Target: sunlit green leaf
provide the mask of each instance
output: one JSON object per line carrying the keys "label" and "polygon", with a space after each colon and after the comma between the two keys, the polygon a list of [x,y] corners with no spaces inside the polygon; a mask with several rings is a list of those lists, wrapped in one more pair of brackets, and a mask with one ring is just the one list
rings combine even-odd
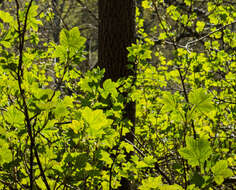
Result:
{"label": "sunlit green leaf", "polygon": [[228,168],[228,164],[226,160],[221,160],[217,162],[211,169],[214,175],[214,179],[217,184],[219,185],[223,183],[224,179],[229,177],[233,176],[233,174],[232,170]]}
{"label": "sunlit green leaf", "polygon": [[161,184],[162,186],[162,183],[161,176],[157,176],[159,177],[148,177],[148,178],[143,180],[142,183],[141,187],[140,185],[138,189],[141,190],[149,190],[158,188]]}
{"label": "sunlit green leaf", "polygon": [[199,32],[203,31],[205,24],[205,22],[201,21],[197,21],[196,26],[196,31]]}
{"label": "sunlit green leaf", "polygon": [[212,97],[202,88],[198,88],[200,89],[195,89],[190,92],[189,95],[189,102],[194,105],[194,106],[191,111],[191,112],[195,112],[193,111],[197,110],[206,114],[207,114],[214,109],[214,107],[211,101],[212,101]]}
{"label": "sunlit green leaf", "polygon": [[163,109],[168,112],[168,111],[172,111],[176,109],[177,107],[177,103],[174,95],[169,92],[165,92],[165,93],[162,98],[161,100],[161,104],[162,102],[164,105]]}
{"label": "sunlit green leaf", "polygon": [[113,161],[110,157],[110,154],[107,152],[103,150],[102,149],[100,154],[101,156],[100,160],[104,161],[106,164],[110,165],[114,162]]}
{"label": "sunlit green leaf", "polygon": [[82,111],[82,116],[86,121],[89,125],[88,129],[87,130],[89,136],[94,137],[100,137],[104,132],[103,127],[108,127],[112,122],[112,120],[106,118],[106,117],[102,110],[98,109],[97,110],[93,110],[87,107],[83,110]]}
{"label": "sunlit green leaf", "polygon": [[111,79],[106,79],[108,80],[105,80],[103,84],[103,88],[104,90],[101,94],[104,98],[108,98],[107,97],[110,93],[112,97],[115,98],[118,96],[118,93],[116,89],[117,85],[114,81],[113,83]]}
{"label": "sunlit green leaf", "polygon": [[69,31],[65,29],[62,30],[60,34],[60,44],[65,47],[70,49],[67,50],[72,50],[74,51],[79,50],[83,46],[85,42],[85,38],[80,36],[79,28],[75,27],[70,30]]}
{"label": "sunlit green leaf", "polygon": [[9,12],[5,12],[1,10],[0,11],[0,19],[4,20],[3,21],[3,22],[13,24],[14,20],[14,19],[10,14]]}
{"label": "sunlit green leaf", "polygon": [[9,148],[9,144],[4,140],[0,138],[0,165],[3,163],[8,162],[12,160],[12,154],[10,149]]}
{"label": "sunlit green leaf", "polygon": [[120,146],[120,148],[125,148],[125,150],[129,153],[132,151],[134,151],[133,145],[130,144],[126,142],[122,142]]}
{"label": "sunlit green leaf", "polygon": [[193,166],[202,166],[204,163],[210,156],[212,152],[210,145],[207,139],[206,139],[202,137],[196,140],[194,138],[190,137],[186,137],[186,147],[184,148],[179,149],[179,152],[182,157],[188,160],[189,164]]}

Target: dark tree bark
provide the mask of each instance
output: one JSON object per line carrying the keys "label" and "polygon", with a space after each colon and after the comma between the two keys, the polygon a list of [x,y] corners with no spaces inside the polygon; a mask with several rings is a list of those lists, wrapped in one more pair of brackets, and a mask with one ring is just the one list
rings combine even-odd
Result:
{"label": "dark tree bark", "polygon": [[[99,29],[98,40],[99,44],[98,57],[98,65],[101,68],[105,68],[105,73],[104,80],[109,78],[115,81],[122,77],[135,76],[135,64],[128,61],[127,56],[128,54],[127,47],[132,45],[131,43],[135,42],[135,0],[98,0],[99,12]],[[134,133],[135,119],[135,102],[130,102],[125,104],[124,114],[124,118],[129,119],[133,124],[131,131],[124,137],[122,137],[122,140],[126,139],[133,142],[134,140],[132,133]],[[127,190],[131,189],[129,180],[122,177],[120,189]],[[129,69],[128,67],[129,63],[133,65],[133,69]],[[130,154],[127,154],[127,159],[130,159]],[[127,97],[128,92],[123,95]]]}
{"label": "dark tree bark", "polygon": [[98,64],[99,66],[106,69],[105,78],[110,78],[115,81],[121,77],[126,77],[133,74],[133,72],[127,68],[127,65],[130,64],[127,59],[128,52],[126,48],[131,45],[131,43],[135,41],[135,4],[134,0],[99,0],[99,44],[98,57],[99,55]]}

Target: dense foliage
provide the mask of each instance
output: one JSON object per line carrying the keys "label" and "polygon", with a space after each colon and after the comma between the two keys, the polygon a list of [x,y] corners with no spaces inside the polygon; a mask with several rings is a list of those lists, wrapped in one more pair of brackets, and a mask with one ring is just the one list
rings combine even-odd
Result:
{"label": "dense foliage", "polygon": [[[201,189],[235,189],[236,147],[235,143],[236,107],[236,33],[234,28],[236,21],[236,11],[235,4],[221,0],[195,1],[188,0],[171,2],[167,1],[142,0],[137,9],[137,42],[129,48],[129,59],[137,64],[137,77],[134,85],[132,79],[102,80],[105,71],[97,68],[84,73],[79,70],[86,58],[85,45],[86,41],[77,27],[60,30],[59,43],[42,41],[41,29],[50,16],[41,10],[36,1],[28,1],[21,4],[17,1],[8,1],[12,6],[9,12],[0,10],[0,111],[0,189],[29,189],[33,183],[34,189],[115,189],[119,187],[121,177],[127,177],[132,183],[133,189],[147,190],[152,189],[194,190]],[[122,110],[125,101],[136,101],[135,143],[120,138],[129,131],[132,124],[123,118]],[[126,152],[133,152],[130,161],[126,161]],[[128,100],[123,97],[124,92],[129,92]],[[152,18],[152,22],[147,21]]]}

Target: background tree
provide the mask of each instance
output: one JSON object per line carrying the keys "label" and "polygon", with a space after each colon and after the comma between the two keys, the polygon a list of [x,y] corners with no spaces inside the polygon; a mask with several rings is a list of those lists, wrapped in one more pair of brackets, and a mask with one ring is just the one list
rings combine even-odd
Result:
{"label": "background tree", "polygon": [[[98,64],[101,68],[105,68],[105,72],[104,79],[112,79],[114,82],[121,78],[125,78],[132,77],[133,83],[135,79],[136,65],[128,60],[128,52],[127,47],[131,46],[131,44],[135,42],[135,0],[117,0],[113,1],[107,0],[98,0],[99,14],[99,25],[98,38]],[[128,119],[132,122],[132,126],[129,133],[125,137],[121,137],[122,139],[126,138],[131,142],[135,141],[133,136],[135,125],[135,102],[127,102],[128,91],[123,93],[126,102],[125,103],[123,113],[124,111],[124,119]],[[120,189],[130,189],[130,185],[128,180],[122,177]]]}

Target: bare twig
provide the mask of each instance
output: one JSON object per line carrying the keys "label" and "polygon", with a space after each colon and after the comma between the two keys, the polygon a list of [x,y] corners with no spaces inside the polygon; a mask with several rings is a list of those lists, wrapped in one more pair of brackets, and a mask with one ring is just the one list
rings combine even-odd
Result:
{"label": "bare twig", "polygon": [[76,0],[82,7],[86,9],[91,16],[97,21],[99,20],[97,16],[84,4],[86,3],[84,3],[80,0]]}
{"label": "bare twig", "polygon": [[201,37],[192,41],[187,42],[187,45],[186,43],[185,47],[190,53],[189,49],[189,46],[192,44],[196,43],[204,39],[217,32],[231,25],[236,23],[236,21],[235,21],[231,23],[230,23],[219,28]]}
{"label": "bare twig", "polygon": [[[157,160],[154,164],[155,168],[162,177],[166,180],[169,185],[173,184],[172,183],[168,176],[161,170],[159,164]],[[125,139],[126,143],[127,142],[134,147],[135,150],[139,152],[139,155],[140,153],[142,157],[145,157],[145,154],[136,146],[130,141],[126,138]]]}

